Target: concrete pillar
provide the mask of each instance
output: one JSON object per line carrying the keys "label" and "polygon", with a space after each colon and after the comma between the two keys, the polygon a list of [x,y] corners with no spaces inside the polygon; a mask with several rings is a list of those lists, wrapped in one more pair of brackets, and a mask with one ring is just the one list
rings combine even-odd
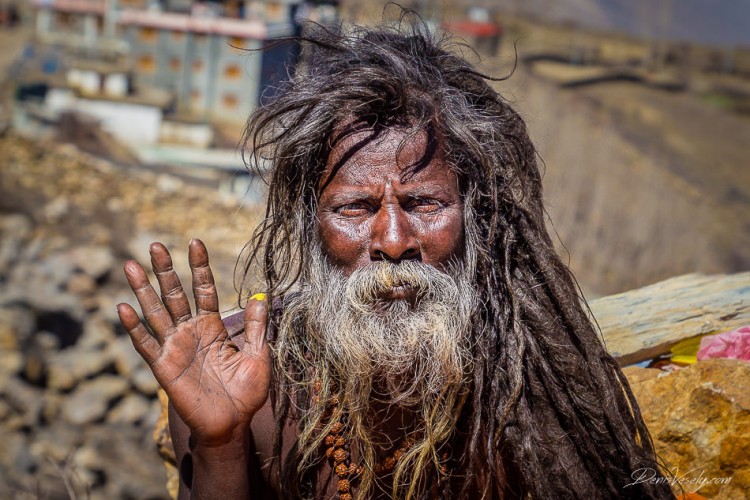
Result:
{"label": "concrete pillar", "polygon": [[96,16],[92,14],[88,14],[84,16],[84,24],[83,35],[86,46],[95,46],[98,36],[97,29],[98,31]]}
{"label": "concrete pillar", "polygon": [[46,8],[42,8],[37,11],[36,20],[36,36],[42,36],[49,33],[51,28],[51,24],[52,14],[50,9]]}

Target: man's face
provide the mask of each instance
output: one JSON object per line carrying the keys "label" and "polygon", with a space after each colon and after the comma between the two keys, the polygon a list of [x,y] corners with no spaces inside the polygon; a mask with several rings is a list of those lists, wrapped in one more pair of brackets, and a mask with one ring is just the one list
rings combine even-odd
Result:
{"label": "man's face", "polygon": [[[462,256],[464,232],[463,221],[463,206],[456,175],[444,162],[440,153],[436,154],[427,166],[408,178],[403,180],[404,169],[418,162],[424,155],[426,144],[426,133],[409,140],[397,158],[398,148],[404,136],[398,129],[388,131],[380,138],[369,143],[348,159],[332,179],[328,179],[333,167],[346,152],[366,136],[367,131],[352,135],[336,144],[329,158],[323,180],[325,188],[321,194],[317,211],[320,239],[323,251],[333,265],[349,276],[356,270],[376,261],[400,262],[406,260],[416,260],[443,270],[452,258]],[[408,298],[410,291],[396,285],[391,292],[391,300]]]}

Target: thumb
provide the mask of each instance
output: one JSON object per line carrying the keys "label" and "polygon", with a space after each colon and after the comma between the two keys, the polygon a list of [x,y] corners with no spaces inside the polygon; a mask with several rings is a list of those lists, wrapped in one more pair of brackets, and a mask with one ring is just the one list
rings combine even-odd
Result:
{"label": "thumb", "polygon": [[268,320],[268,302],[265,293],[259,293],[252,296],[246,305],[244,317],[245,325],[244,333],[245,335],[245,342],[243,350],[246,354],[257,356],[261,356],[266,348],[265,341],[265,333]]}

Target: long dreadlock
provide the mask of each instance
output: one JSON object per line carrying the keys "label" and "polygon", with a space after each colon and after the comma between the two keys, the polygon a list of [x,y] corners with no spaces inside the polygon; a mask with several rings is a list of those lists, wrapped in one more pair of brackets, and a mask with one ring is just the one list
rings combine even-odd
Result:
{"label": "long dreadlock", "polygon": [[[272,102],[260,108],[249,119],[244,143],[250,164],[272,163],[266,216],[248,244],[245,275],[260,267],[271,297],[283,297],[297,281],[308,254],[304,243],[314,239],[319,185],[331,147],[331,137],[343,123],[358,123],[374,129],[393,124],[410,127],[414,134],[429,129],[439,137],[445,161],[457,172],[464,201],[475,217],[472,240],[476,242],[476,285],[482,303],[475,315],[476,332],[472,347],[474,370],[470,396],[463,407],[451,449],[461,461],[460,474],[445,485],[440,496],[503,498],[673,498],[666,481],[630,485],[632,472],[646,467],[659,471],[652,444],[633,393],[614,359],[606,352],[570,272],[558,257],[545,226],[541,179],[534,148],[522,119],[470,64],[447,50],[448,40],[431,34],[420,21],[392,28],[354,28],[344,33],[321,29],[304,39],[315,49],[305,71],[289,81]],[[308,406],[310,395],[283,374],[296,373],[277,358],[272,403],[278,419],[274,452],[281,454],[282,430],[288,419]],[[298,467],[302,451],[295,444],[284,463],[278,462],[287,497],[314,496],[315,475]],[[296,374],[301,383],[305,374]]]}

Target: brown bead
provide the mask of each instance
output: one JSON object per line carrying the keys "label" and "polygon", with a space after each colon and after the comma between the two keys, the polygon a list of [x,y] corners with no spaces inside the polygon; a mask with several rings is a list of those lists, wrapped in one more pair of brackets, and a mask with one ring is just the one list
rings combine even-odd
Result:
{"label": "brown bead", "polygon": [[350,467],[343,463],[339,463],[335,468],[335,473],[341,478],[343,478],[349,475],[350,471]]}
{"label": "brown bead", "polygon": [[344,447],[346,443],[346,439],[342,436],[337,436],[334,441],[334,446],[339,447]]}
{"label": "brown bead", "polygon": [[341,493],[349,493],[349,492],[351,488],[350,482],[346,479],[340,479],[338,482],[338,491]]}
{"label": "brown bead", "polygon": [[376,475],[380,475],[383,471],[383,466],[382,468],[381,464],[376,464],[374,467],[374,472]]}
{"label": "brown bead", "polygon": [[353,469],[353,472],[350,473],[360,476],[362,475],[364,471],[364,467],[361,465],[355,467],[355,466],[353,463],[350,468],[351,469]]}
{"label": "brown bead", "polygon": [[352,500],[352,495],[349,493],[341,493],[339,497],[340,500]]}
{"label": "brown bead", "polygon": [[332,425],[331,429],[331,433],[334,434],[340,434],[343,429],[343,425],[342,423],[337,421]]}
{"label": "brown bead", "polygon": [[404,450],[400,448],[396,450],[393,455],[393,458],[397,461],[401,458],[404,453]]}
{"label": "brown bead", "polygon": [[391,471],[395,466],[395,459],[392,457],[386,457],[383,461],[383,469],[386,471]]}
{"label": "brown bead", "polygon": [[329,447],[334,445],[335,440],[335,436],[334,436],[330,434],[324,438],[324,444]]}
{"label": "brown bead", "polygon": [[340,463],[346,460],[347,456],[347,452],[345,450],[338,448],[340,449],[335,449],[335,451],[333,451],[333,458],[335,463]]}
{"label": "brown bead", "polygon": [[337,450],[332,446],[326,449],[326,456],[328,459],[332,459],[334,456],[334,452]]}
{"label": "brown bead", "polygon": [[340,401],[338,397],[337,396],[333,396],[330,400],[330,404],[334,406],[338,405]]}

